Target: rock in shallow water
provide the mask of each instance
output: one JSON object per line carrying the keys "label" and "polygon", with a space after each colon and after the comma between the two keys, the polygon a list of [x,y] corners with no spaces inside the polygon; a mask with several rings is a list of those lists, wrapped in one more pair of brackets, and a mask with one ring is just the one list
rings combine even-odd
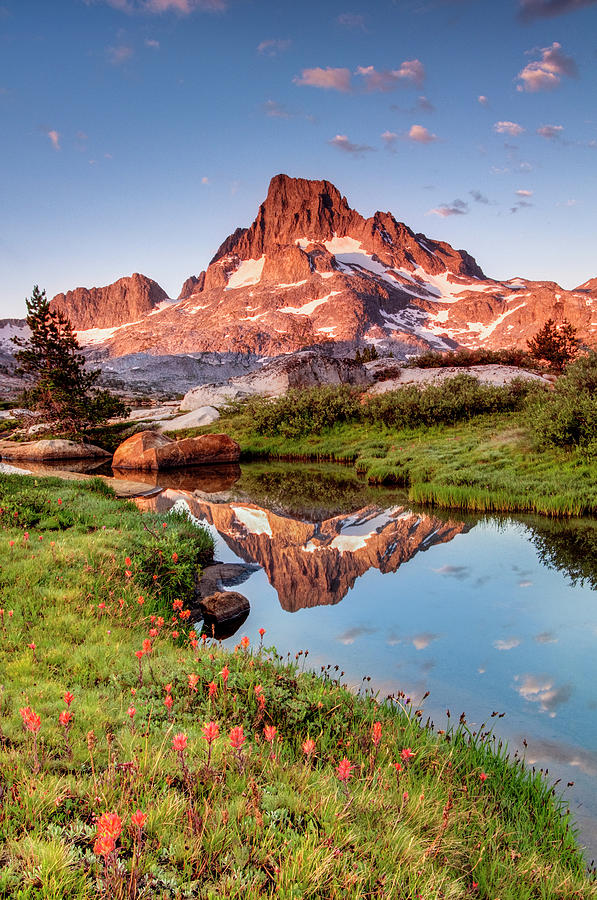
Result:
{"label": "rock in shallow water", "polygon": [[237,592],[231,591],[218,591],[203,598],[199,602],[199,609],[207,623],[213,622],[217,624],[222,624],[246,615],[250,610],[249,600],[243,595]]}
{"label": "rock in shallow water", "polygon": [[126,469],[157,470],[187,466],[237,462],[240,458],[240,445],[224,434],[211,434],[175,441],[156,431],[143,431],[130,437],[117,448],[112,463],[113,469]]}

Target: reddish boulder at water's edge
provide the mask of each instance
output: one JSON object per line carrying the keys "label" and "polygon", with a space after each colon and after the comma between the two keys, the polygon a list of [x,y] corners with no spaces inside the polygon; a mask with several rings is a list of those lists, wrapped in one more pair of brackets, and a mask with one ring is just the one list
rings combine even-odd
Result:
{"label": "reddish boulder at water's edge", "polygon": [[144,431],[131,436],[117,448],[111,466],[116,469],[128,469],[155,470],[187,466],[237,462],[240,457],[240,445],[224,434],[208,434],[176,441],[170,439],[157,431]]}

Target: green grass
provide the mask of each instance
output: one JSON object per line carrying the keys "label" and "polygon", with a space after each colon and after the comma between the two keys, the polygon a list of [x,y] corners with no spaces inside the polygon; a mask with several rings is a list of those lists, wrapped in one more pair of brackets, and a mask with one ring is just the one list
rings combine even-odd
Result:
{"label": "green grass", "polygon": [[334,461],[350,463],[372,483],[397,485],[407,488],[411,500],[439,507],[485,512],[532,512],[553,516],[577,516],[597,513],[597,483],[595,463],[581,449],[549,448],[537,450],[528,427],[528,414],[524,411],[503,412],[478,416],[456,424],[414,428],[395,428],[365,423],[345,423],[322,429],[320,433],[292,437],[259,434],[247,409],[237,407],[207,428],[188,430],[183,436],[209,431],[224,431],[239,442],[245,459],[259,458]]}
{"label": "green grass", "polygon": [[[540,773],[528,771],[482,728],[473,734],[462,721],[447,733],[435,732],[417,703],[399,694],[384,703],[369,694],[358,696],[343,688],[331,667],[317,674],[307,671],[303,652],[292,662],[279,659],[272,647],[238,648],[231,654],[209,641],[192,646],[183,607],[188,604],[188,578],[174,579],[177,567],[206,553],[210,544],[201,531],[193,534],[182,516],[160,520],[140,514],[132,504],[118,501],[100,483],[12,478],[0,481],[0,579],[2,590],[0,666],[0,897],[21,898],[265,898],[351,898],[531,900],[597,898],[597,887],[586,871],[563,804]],[[107,811],[122,817],[122,831],[106,863],[94,850],[98,816]],[[28,706],[41,716],[36,768],[33,735],[23,728],[19,709]],[[74,693],[68,751],[58,718],[66,690]],[[201,725],[215,720],[221,729],[209,761]],[[241,724],[247,739],[240,753],[231,748],[227,732]],[[354,767],[346,787],[338,780],[337,765],[346,756]],[[148,816],[141,833],[130,827],[130,817],[138,808]],[[189,739],[182,758],[171,747],[177,732]],[[151,648],[139,665],[134,653],[148,638]],[[308,758],[301,748],[307,736],[315,741],[315,753]],[[380,747],[372,745],[372,725],[381,722]],[[277,727],[273,745],[266,741],[265,725]],[[401,761],[401,751],[410,748],[412,761]],[[208,686],[213,680],[218,693],[210,700]],[[170,713],[163,700],[168,694],[174,699]],[[155,549],[162,554],[163,568],[155,562]],[[127,710],[134,705],[133,725]]]}

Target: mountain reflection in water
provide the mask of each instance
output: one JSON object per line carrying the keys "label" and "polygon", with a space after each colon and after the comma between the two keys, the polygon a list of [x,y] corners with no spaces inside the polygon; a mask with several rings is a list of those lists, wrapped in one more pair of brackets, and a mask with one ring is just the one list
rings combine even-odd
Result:
{"label": "mountain reflection in water", "polygon": [[283,609],[291,613],[304,608],[338,603],[353,586],[356,580],[371,568],[387,573],[395,571],[418,552],[450,540],[469,529],[464,523],[421,514],[399,505],[385,509],[372,504],[349,514],[336,516],[316,523],[281,515],[253,504],[239,502],[219,503],[198,497],[196,493],[167,489],[156,497],[141,501],[143,508],[163,512],[182,502],[186,504],[192,516],[215,527],[231,550],[244,561],[257,563],[263,567]]}

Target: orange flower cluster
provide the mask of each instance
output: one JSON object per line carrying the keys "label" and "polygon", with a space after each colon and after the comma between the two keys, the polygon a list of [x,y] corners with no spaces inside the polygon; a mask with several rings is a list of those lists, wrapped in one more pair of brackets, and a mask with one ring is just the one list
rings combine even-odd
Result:
{"label": "orange flower cluster", "polygon": [[41,726],[41,717],[37,714],[28,706],[19,710],[21,716],[24,724],[27,729],[34,734],[37,734]]}

